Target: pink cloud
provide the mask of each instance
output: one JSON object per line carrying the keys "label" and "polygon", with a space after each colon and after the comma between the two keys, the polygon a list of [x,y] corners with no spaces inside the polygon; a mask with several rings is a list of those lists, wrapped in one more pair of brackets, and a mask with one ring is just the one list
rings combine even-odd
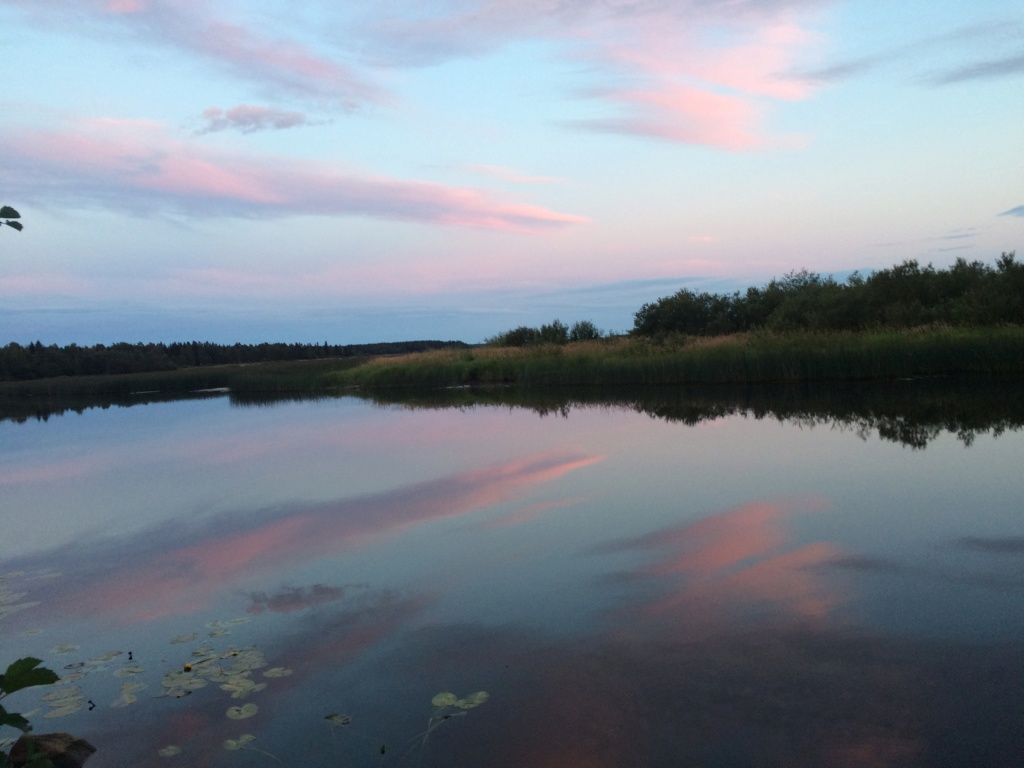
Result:
{"label": "pink cloud", "polygon": [[236,129],[243,133],[250,133],[261,130],[272,129],[279,130],[308,124],[308,118],[302,113],[252,105],[243,104],[224,110],[214,107],[204,110],[202,115],[207,125],[198,133],[207,133],[230,129]]}
{"label": "pink cloud", "polygon": [[169,136],[158,123],[104,119],[83,122],[65,131],[0,133],[9,160],[5,169],[25,200],[38,200],[42,205],[57,202],[80,207],[102,207],[136,213],[183,213],[188,215],[242,217],[296,215],[361,216],[490,229],[526,231],[555,228],[582,222],[586,219],[525,203],[509,201],[479,189],[454,187],[423,181],[393,179],[287,158],[219,151]]}
{"label": "pink cloud", "polygon": [[353,70],[304,42],[277,33],[263,34],[253,20],[245,17],[235,20],[216,15],[216,3],[190,0],[11,0],[23,8],[30,18],[55,27],[70,27],[77,32],[87,27],[90,21],[143,38],[146,43],[167,46],[200,56],[226,69],[235,76],[271,89],[349,108],[362,104],[387,101],[388,97],[383,90]]}
{"label": "pink cloud", "polygon": [[104,10],[109,13],[116,14],[121,14],[140,13],[146,8],[145,0],[108,0]]}
{"label": "pink cloud", "polygon": [[462,0],[413,18],[383,17],[367,24],[368,34],[381,51],[399,63],[424,63],[462,56],[481,55],[517,39],[543,39],[563,47],[564,52],[587,63],[592,73],[607,83],[586,92],[612,106],[612,115],[568,122],[574,127],[658,138],[677,143],[703,145],[733,151],[745,151],[777,143],[764,134],[762,123],[767,102],[806,99],[812,91],[811,82],[791,75],[815,40],[799,21],[822,2],[818,0],[779,0],[775,2],[709,3],[693,0],[612,3],[590,0],[560,4],[511,0]]}
{"label": "pink cloud", "polygon": [[593,130],[637,135],[658,138],[678,143],[704,145],[732,151],[750,150],[763,145],[764,139],[756,133],[761,110],[758,106],[740,97],[720,94],[686,85],[666,85],[656,88],[609,91],[602,95],[607,101],[625,107],[626,116],[614,118],[580,121],[578,125]]}
{"label": "pink cloud", "polygon": [[747,151],[776,143],[765,134],[762,125],[769,102],[804,99],[811,94],[810,83],[786,76],[813,38],[786,14],[693,21],[667,13],[651,13],[596,26],[587,38],[582,56],[629,85],[592,90],[591,94],[617,108],[613,116],[574,122],[578,126],[587,129],[652,137],[678,143],[709,146],[730,151]]}

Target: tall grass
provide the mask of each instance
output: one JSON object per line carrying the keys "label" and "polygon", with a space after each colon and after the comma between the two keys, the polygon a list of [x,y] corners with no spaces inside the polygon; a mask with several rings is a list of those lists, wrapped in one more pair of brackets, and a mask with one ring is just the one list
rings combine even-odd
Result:
{"label": "tall grass", "polygon": [[846,381],[962,373],[985,374],[1024,372],[1024,327],[966,329],[945,327],[853,333],[761,333],[709,338],[678,337],[670,340],[625,339],[597,340],[562,346],[544,345],[516,348],[492,348],[431,352],[370,360],[364,365],[328,375],[325,380],[339,386],[391,387],[444,387],[478,384],[512,384],[527,387],[586,385],[776,383],[837,380]]}

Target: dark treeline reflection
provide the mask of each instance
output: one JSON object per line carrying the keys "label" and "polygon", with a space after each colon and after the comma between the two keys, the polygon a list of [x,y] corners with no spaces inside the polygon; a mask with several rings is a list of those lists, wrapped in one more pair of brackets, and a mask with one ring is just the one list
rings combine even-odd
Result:
{"label": "dark treeline reflection", "polygon": [[845,384],[834,383],[790,387],[754,386],[670,387],[533,391],[526,392],[513,388],[463,388],[417,393],[374,392],[363,395],[377,404],[432,408],[490,406],[496,405],[531,409],[542,416],[555,415],[568,416],[573,409],[599,406],[628,408],[660,419],[689,425],[733,415],[847,429],[865,439],[876,434],[882,439],[921,449],[943,433],[951,433],[968,445],[979,435],[1020,429],[1024,424],[1024,382],[1018,377],[940,377],[925,379]]}
{"label": "dark treeline reflection", "polygon": [[[801,386],[641,387],[553,389],[527,392],[513,387],[470,387],[417,391],[352,391],[345,396],[357,396],[382,406],[437,409],[499,406],[528,409],[542,416],[568,416],[575,409],[599,407],[625,408],[657,418],[692,425],[732,415],[846,429],[866,439],[872,436],[920,449],[944,433],[951,433],[968,446],[979,435],[1020,429],[1024,424],[1024,381],[1019,377],[937,377],[921,379],[881,382],[809,384]],[[222,392],[196,392],[177,396],[158,393],[64,399],[0,400],[0,419],[22,422],[92,408],[127,407],[171,400],[223,396]],[[231,404],[240,407],[267,407],[299,400],[330,400],[335,396],[267,393],[231,393]]]}

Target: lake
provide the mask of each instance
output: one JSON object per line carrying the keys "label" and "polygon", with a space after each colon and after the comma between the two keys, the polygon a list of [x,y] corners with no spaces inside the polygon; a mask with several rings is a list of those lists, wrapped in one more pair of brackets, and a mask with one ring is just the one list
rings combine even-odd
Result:
{"label": "lake", "polygon": [[0,421],[0,666],[30,654],[65,677],[62,684],[17,692],[3,703],[30,716],[37,732],[68,731],[98,747],[87,766],[946,766],[1020,766],[1024,748],[1024,438],[1019,381],[941,386],[909,382],[828,392],[657,393],[534,397],[454,391],[405,403],[349,397],[244,404],[223,395]]}

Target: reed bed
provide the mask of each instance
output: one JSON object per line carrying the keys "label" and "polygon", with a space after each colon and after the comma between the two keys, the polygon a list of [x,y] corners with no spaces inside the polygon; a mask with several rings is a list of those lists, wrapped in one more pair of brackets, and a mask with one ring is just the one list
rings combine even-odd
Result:
{"label": "reed bed", "polygon": [[364,358],[325,359],[195,367],[159,372],[113,375],[71,376],[8,382],[0,382],[0,399],[21,398],[53,398],[107,396],[124,396],[184,393],[202,390],[227,388],[235,392],[300,392],[321,390],[327,386],[325,376],[364,363]]}
{"label": "reed bed", "polygon": [[812,381],[886,379],[933,375],[1018,373],[1024,371],[1024,327],[970,328],[941,327],[910,330],[849,333],[756,333],[707,338],[679,337],[657,340],[620,338],[565,345],[542,345],[514,348],[477,348],[469,350],[429,352],[370,360],[366,364],[326,376],[336,386],[393,387],[444,387],[479,384],[514,384],[526,387],[589,385],[739,384],[790,383]]}

